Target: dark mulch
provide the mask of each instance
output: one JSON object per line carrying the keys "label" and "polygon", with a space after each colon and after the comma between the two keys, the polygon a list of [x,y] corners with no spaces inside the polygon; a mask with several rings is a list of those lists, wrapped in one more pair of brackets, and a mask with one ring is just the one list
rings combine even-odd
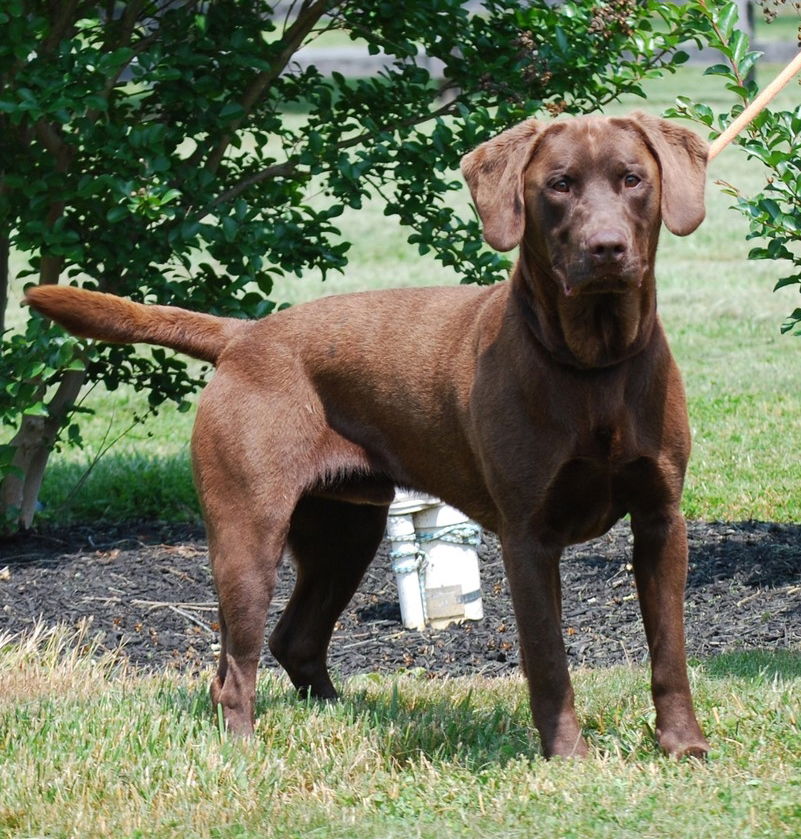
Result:
{"label": "dark mulch", "polygon": [[[171,666],[191,669],[212,665],[216,656],[216,614],[204,535],[200,528],[153,525],[72,529],[0,543],[0,632],[24,633],[41,620],[47,625],[91,618],[92,632],[100,634],[107,649],[121,644],[133,664],[153,669]],[[701,657],[744,648],[801,650],[801,527],[782,523],[690,523],[690,565],[687,595],[687,631],[690,656]],[[403,629],[386,550],[381,551],[337,626],[329,655],[332,668],[339,676],[368,671],[391,671],[422,667],[433,675],[504,674],[518,666],[518,644],[510,600],[495,538],[486,535],[481,550],[484,621],[421,632]],[[568,551],[562,563],[565,637],[572,665],[593,667],[644,661],[647,653],[630,566],[630,528],[621,523],[603,538]],[[291,592],[293,569],[284,564],[269,623],[273,624]],[[264,665],[276,666],[267,651]]]}

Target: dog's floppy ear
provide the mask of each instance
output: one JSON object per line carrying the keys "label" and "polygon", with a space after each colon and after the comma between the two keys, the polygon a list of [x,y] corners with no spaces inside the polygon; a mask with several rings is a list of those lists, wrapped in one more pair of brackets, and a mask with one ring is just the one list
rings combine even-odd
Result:
{"label": "dog's floppy ear", "polygon": [[660,167],[662,184],[661,209],[663,222],[672,233],[683,236],[693,232],[703,221],[705,214],[704,194],[708,153],[708,144],[696,134],[688,129],[665,120],[640,112],[634,112],[631,117],[642,132]]}
{"label": "dog's floppy ear", "polygon": [[484,239],[494,248],[500,251],[508,251],[518,245],[523,235],[525,224],[525,214],[523,192],[523,176],[531,156],[536,138],[543,128],[535,119],[529,119],[503,132],[494,138],[482,144],[462,158],[461,171],[469,188],[483,225]]}

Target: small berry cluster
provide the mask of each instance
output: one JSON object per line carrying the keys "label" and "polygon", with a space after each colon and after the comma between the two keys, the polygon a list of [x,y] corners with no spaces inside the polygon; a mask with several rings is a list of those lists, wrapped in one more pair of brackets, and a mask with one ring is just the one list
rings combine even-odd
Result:
{"label": "small berry cluster", "polygon": [[598,34],[606,34],[612,31],[617,31],[626,36],[632,35],[634,31],[631,23],[633,14],[637,5],[636,0],[610,0],[609,2],[597,5],[593,8],[589,30]]}

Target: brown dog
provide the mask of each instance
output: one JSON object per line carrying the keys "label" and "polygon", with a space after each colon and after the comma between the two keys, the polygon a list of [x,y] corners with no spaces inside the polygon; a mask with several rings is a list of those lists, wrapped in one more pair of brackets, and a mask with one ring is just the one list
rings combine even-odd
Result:
{"label": "brown dog", "polygon": [[624,118],[587,117],[544,124],[530,119],[477,148],[461,163],[491,246],[504,251],[520,245],[520,258],[509,281],[494,286],[393,290],[329,297],[252,322],[224,319],[62,287],[38,287],[27,292],[30,305],[80,335],[111,341],[157,343],[217,364],[217,372],[201,397],[193,438],[194,471],[208,530],[212,567],[219,598],[222,650],[211,692],[232,731],[248,735],[253,729],[256,671],[277,567],[287,544],[298,565],[297,587],[268,643],[298,689],[317,697],[335,697],[325,661],[332,629],[381,541],[395,484],[439,496],[500,536],[517,619],[533,714],[545,755],[583,755],[587,749],[577,720],[561,631],[560,553],[566,545],[599,536],[628,512],[635,537],[633,563],[650,651],[659,743],[669,755],[704,755],[709,748],[694,715],[686,670],[683,618],[688,543],[679,504],[690,441],[683,387],[656,312],[654,264],[661,222],[680,236],[691,232],[702,222],[707,145],[690,131],[642,114]]}

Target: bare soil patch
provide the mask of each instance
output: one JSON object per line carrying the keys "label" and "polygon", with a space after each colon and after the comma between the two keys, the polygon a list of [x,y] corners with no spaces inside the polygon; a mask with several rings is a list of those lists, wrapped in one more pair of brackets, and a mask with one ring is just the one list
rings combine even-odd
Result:
{"label": "bare soil patch", "polygon": [[[148,524],[73,528],[0,542],[0,632],[26,633],[40,620],[46,625],[90,619],[105,648],[121,646],[133,665],[153,670],[171,666],[192,670],[210,666],[217,659],[216,609],[205,538],[201,527]],[[688,653],[697,658],[740,649],[801,650],[801,526],[756,522],[726,523],[691,522],[690,527],[690,569],[686,601]],[[336,628],[328,658],[335,675],[422,668],[433,676],[469,674],[501,675],[518,666],[519,652],[510,598],[495,537],[486,534],[480,550],[484,620],[442,630],[412,631],[402,628],[393,577],[384,545]],[[603,538],[567,551],[562,563],[565,639],[572,666],[597,667],[646,661],[647,652],[630,564],[631,540],[629,527],[622,522]],[[276,621],[291,592],[294,575],[290,564],[284,563],[267,631]],[[265,646],[264,665],[277,667]]]}

